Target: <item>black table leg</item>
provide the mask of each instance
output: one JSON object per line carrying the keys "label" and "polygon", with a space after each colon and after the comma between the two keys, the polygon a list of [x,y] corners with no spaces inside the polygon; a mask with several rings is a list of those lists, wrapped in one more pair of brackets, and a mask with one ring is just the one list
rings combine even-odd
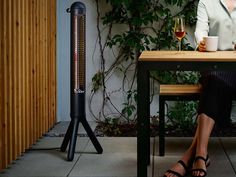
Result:
{"label": "black table leg", "polygon": [[164,156],[165,152],[165,100],[163,98],[159,97],[159,154],[160,156]]}
{"label": "black table leg", "polygon": [[138,76],[137,85],[138,94],[137,99],[137,116],[138,114],[137,123],[137,128],[138,132],[137,137],[137,176],[140,177],[147,177],[147,166],[150,162],[150,135],[149,130],[150,126],[149,111],[150,113],[149,106],[149,73],[142,64],[138,64],[138,69],[137,78]]}

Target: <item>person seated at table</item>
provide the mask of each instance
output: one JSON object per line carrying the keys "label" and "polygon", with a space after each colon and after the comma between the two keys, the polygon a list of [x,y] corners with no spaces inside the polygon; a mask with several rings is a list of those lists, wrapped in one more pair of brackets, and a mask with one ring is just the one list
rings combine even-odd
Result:
{"label": "person seated at table", "polygon": [[[225,125],[230,123],[230,117],[232,102],[232,98],[236,96],[236,73],[232,71],[208,71],[202,73],[200,80],[203,89],[202,90],[199,102],[199,106],[197,120],[197,128],[192,143],[180,160],[171,167],[164,175],[164,177],[178,177],[185,176],[188,172],[194,177],[202,177],[207,175],[207,168],[210,164],[210,159],[208,155],[208,144],[210,135],[215,124],[220,125]],[[197,22],[195,32],[195,36],[199,46],[198,49],[201,52],[206,52],[206,47],[202,37],[206,36],[218,36],[218,50],[233,50],[234,48],[233,43],[236,38],[236,0],[200,0],[198,4],[197,15]]]}

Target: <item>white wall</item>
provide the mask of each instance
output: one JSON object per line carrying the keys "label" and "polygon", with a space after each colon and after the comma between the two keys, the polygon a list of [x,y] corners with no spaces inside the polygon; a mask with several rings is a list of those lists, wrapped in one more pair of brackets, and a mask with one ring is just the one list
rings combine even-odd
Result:
{"label": "white wall", "polygon": [[[57,106],[57,121],[63,121],[70,120],[70,89],[69,91],[70,83],[70,13],[66,13],[66,9],[70,7],[77,0],[57,0],[57,65],[57,96]],[[89,120],[94,120],[89,111],[88,110],[88,98],[91,91],[91,81],[93,76],[100,68],[100,56],[99,47],[97,43],[97,13],[96,4],[94,0],[80,0],[79,2],[85,3],[86,9],[86,72],[86,96],[87,100],[86,105],[86,118]],[[122,84],[121,81],[122,76],[118,73],[113,74],[112,79],[109,79],[106,86],[108,85],[107,92],[113,93],[110,95],[114,105],[120,110],[124,101],[124,96],[122,91],[120,88]],[[96,94],[96,96],[92,103],[92,107],[96,115],[101,108],[102,98],[101,94]],[[158,97],[156,96],[151,106],[151,114],[156,116],[158,107]],[[112,50],[108,49],[105,52],[107,60],[106,59],[107,64],[112,63],[113,57]],[[114,112],[117,112],[111,107],[107,107],[107,114]],[[106,4],[101,5],[104,13],[106,8],[108,8]],[[102,34],[106,34],[106,30],[104,30]],[[102,24],[100,24],[100,28],[103,29]],[[189,39],[191,43],[192,43],[192,39]],[[191,34],[193,32],[190,30]]]}
{"label": "white wall", "polygon": [[[66,12],[66,9],[70,7],[73,2],[76,2],[76,0],[57,0],[57,107],[57,121],[65,121],[70,120],[70,89],[69,91],[70,83],[70,14]],[[91,89],[91,81],[94,74],[99,70],[100,62],[99,55],[100,57],[99,48],[97,42],[97,22],[96,5],[94,0],[80,0],[79,2],[85,3],[86,9],[86,85],[86,96],[87,100],[86,105],[88,108],[88,97],[90,93]],[[111,98],[119,110],[123,102],[124,102],[124,98],[120,89],[120,76],[116,74],[109,81],[107,90],[113,93]],[[101,107],[102,100],[102,96],[96,96],[92,104],[93,109],[98,112]],[[158,107],[158,98],[155,98],[152,104],[151,109],[151,114],[155,115],[157,111]],[[234,104],[232,115],[233,119],[236,120],[236,101]],[[112,55],[108,48],[106,54],[110,61],[107,62],[112,62]],[[86,107],[86,117],[89,120],[94,120]],[[193,36],[193,30],[189,29],[189,36]],[[190,44],[195,42],[190,37],[189,40]],[[107,8],[104,4],[103,9]],[[111,107],[111,112],[113,111]]]}

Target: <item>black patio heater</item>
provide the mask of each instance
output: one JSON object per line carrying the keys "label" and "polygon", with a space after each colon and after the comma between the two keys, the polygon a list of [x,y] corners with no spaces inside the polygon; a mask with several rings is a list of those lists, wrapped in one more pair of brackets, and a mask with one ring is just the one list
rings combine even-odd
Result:
{"label": "black patio heater", "polygon": [[61,151],[64,153],[69,143],[67,159],[68,161],[72,161],[74,157],[75,147],[76,146],[77,134],[80,121],[81,122],[95,148],[99,154],[103,152],[102,148],[96,137],[90,127],[86,119],[85,102],[85,91],[86,85],[85,78],[86,72],[85,68],[86,61],[85,36],[86,9],[84,4],[80,2],[76,2],[71,5],[67,12],[71,13],[71,49],[70,54],[71,59],[70,68],[71,72],[70,79],[71,77],[70,90],[70,114],[71,120],[65,136],[61,146]]}

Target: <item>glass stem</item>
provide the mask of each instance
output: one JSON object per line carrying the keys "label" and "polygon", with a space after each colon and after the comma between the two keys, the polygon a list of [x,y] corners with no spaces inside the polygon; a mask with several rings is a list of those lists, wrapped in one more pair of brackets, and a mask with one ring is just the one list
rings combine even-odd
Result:
{"label": "glass stem", "polygon": [[181,40],[179,40],[179,51],[181,51]]}

